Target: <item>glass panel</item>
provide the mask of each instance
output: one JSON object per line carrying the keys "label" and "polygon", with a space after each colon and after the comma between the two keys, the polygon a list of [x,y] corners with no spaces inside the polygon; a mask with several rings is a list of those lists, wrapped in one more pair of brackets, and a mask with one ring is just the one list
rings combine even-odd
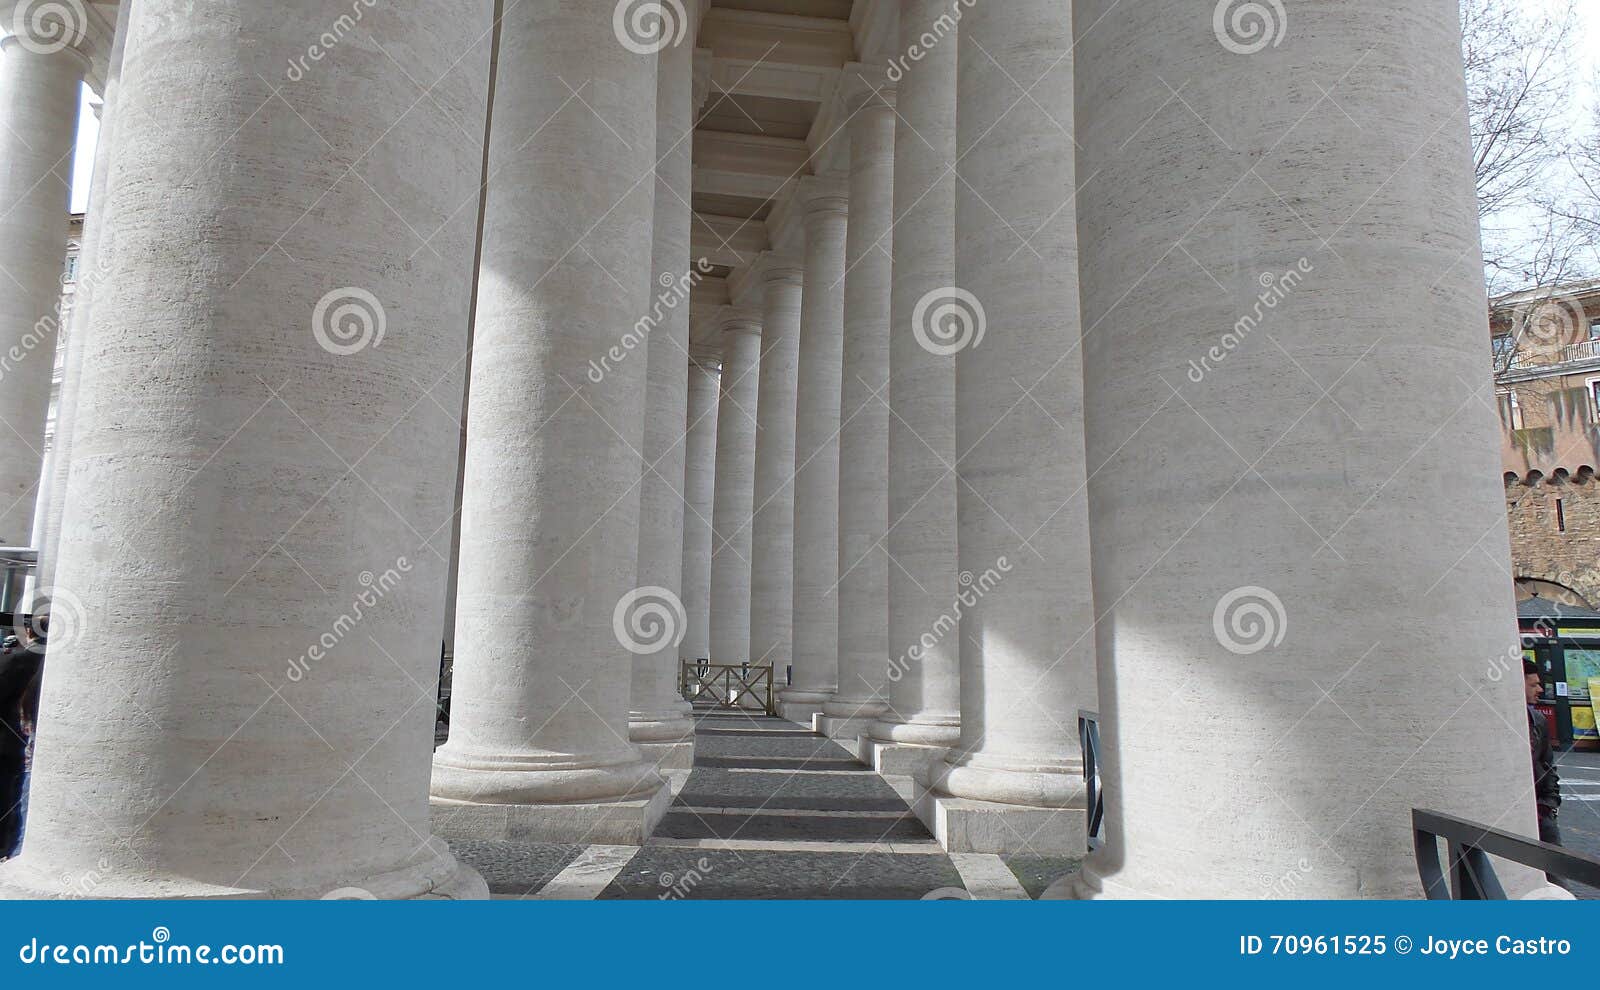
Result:
{"label": "glass panel", "polygon": [[1587,703],[1590,699],[1590,679],[1600,681],[1600,649],[1578,649],[1569,647],[1565,652],[1567,681],[1569,685],[1570,697],[1574,705],[1580,702]]}

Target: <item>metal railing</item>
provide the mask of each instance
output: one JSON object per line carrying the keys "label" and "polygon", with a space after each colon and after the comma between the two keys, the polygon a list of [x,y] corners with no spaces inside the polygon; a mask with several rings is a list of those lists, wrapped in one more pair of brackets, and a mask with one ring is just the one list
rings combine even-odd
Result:
{"label": "metal railing", "polygon": [[1090,850],[1097,849],[1104,841],[1104,799],[1100,773],[1100,748],[1098,713],[1079,710],[1079,731],[1086,793],[1087,821],[1087,845]]}
{"label": "metal railing", "polygon": [[1600,338],[1580,341],[1564,345],[1555,349],[1546,349],[1514,347],[1511,336],[1501,336],[1492,339],[1492,349],[1496,367],[1508,371],[1557,366],[1600,359]]}
{"label": "metal railing", "polygon": [[[707,705],[715,709],[747,711],[758,709],[769,715],[777,715],[773,668],[768,666],[713,664],[706,660],[681,660],[680,665],[679,689],[682,697],[693,705]],[[743,703],[747,697],[753,703],[748,706]]]}
{"label": "metal railing", "polygon": [[[1600,887],[1600,859],[1449,815],[1415,808],[1412,815],[1416,861],[1426,897],[1432,900],[1502,900],[1507,898],[1489,857],[1493,856],[1542,871],[1549,877]],[[1441,864],[1439,840],[1446,842],[1446,858]]]}
{"label": "metal railing", "polygon": [[14,617],[20,608],[27,607],[23,601],[28,577],[34,573],[37,565],[38,552],[32,548],[14,547],[0,547],[0,618],[7,626],[14,625]]}

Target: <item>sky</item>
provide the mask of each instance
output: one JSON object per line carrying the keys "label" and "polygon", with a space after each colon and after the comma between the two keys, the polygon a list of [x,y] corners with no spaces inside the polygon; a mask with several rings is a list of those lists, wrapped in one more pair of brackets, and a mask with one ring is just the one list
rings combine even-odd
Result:
{"label": "sky", "polygon": [[[1600,0],[1579,0],[1578,7],[1582,23],[1573,48],[1578,65],[1578,79],[1572,109],[1574,126],[1579,126],[1587,110],[1600,101],[1600,52]],[[74,213],[83,212],[87,206],[89,183],[100,121],[89,109],[89,92],[85,86],[73,175],[72,208]],[[1522,0],[1531,12],[1546,8],[1554,0]]]}

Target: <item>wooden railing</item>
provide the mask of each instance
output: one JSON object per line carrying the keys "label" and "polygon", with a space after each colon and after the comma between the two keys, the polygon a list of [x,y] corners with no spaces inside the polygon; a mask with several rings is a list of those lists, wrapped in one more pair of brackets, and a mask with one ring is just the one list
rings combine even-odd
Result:
{"label": "wooden railing", "polygon": [[682,660],[680,664],[679,688],[681,696],[693,705],[709,706],[714,709],[743,711],[760,710],[769,715],[777,715],[773,667],[767,666],[713,664],[705,660]]}

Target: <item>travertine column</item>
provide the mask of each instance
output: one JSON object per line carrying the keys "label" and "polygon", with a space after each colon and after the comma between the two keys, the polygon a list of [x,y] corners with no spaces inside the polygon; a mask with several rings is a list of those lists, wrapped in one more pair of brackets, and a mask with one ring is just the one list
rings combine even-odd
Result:
{"label": "travertine column", "polygon": [[[1086,836],[1076,712],[1094,704],[1093,645],[1078,344],[1077,249],[1071,202],[1074,171],[1071,27],[1069,14],[1057,0],[1013,0],[974,8],[960,23],[958,87],[957,283],[971,298],[971,332],[957,342],[958,544],[966,602],[961,623],[961,736],[957,747],[926,775],[939,799],[918,802],[925,819],[949,848],[985,852],[1082,852]],[[1029,80],[1031,98],[1018,103],[1015,80]]]}
{"label": "travertine column", "polygon": [[783,716],[809,722],[838,687],[838,578],[839,430],[843,328],[843,284],[848,211],[847,187],[840,180],[806,176],[796,193],[805,212],[805,269],[797,378],[793,610],[793,682],[781,692]]}
{"label": "travertine column", "polygon": [[718,404],[720,384],[720,351],[692,350],[689,368],[688,395],[688,426],[685,444],[686,463],[682,598],[688,620],[688,631],[679,647],[680,659],[701,660],[710,658],[710,600]]}
{"label": "travertine column", "polygon": [[[890,352],[889,495],[889,625],[888,710],[870,731],[873,738],[914,747],[946,747],[958,741],[960,714],[959,674],[960,612],[956,528],[955,357],[945,349],[958,342],[967,323],[951,292],[955,278],[956,45],[948,38],[906,73],[897,86],[897,113],[905,123],[897,129],[895,144],[895,228]],[[908,50],[950,9],[946,0],[902,0],[900,7],[901,48]],[[888,772],[927,761],[937,750],[899,750],[894,765],[896,747],[879,747],[871,756],[878,769]]]}
{"label": "travertine column", "polygon": [[833,738],[856,739],[885,709],[888,658],[888,557],[885,545],[888,517],[889,408],[888,394],[895,127],[894,95],[881,69],[850,65],[844,83],[850,147],[849,197],[851,208],[846,247],[839,452],[839,511],[837,599],[839,604],[838,689],[824,707],[826,732]]}
{"label": "travertine column", "polygon": [[438,827],[456,835],[495,835],[563,841],[642,841],[664,808],[666,787],[626,736],[633,653],[674,634],[660,600],[636,597],[646,355],[626,341],[649,307],[656,78],[655,61],[620,44],[608,14],[586,0],[550,0],[507,6],[502,24],[468,427],[467,485],[463,508],[451,738],[435,755],[433,785]]}
{"label": "travertine column", "polygon": [[[445,564],[425,543],[451,516],[453,423],[430,409],[424,390],[462,357],[475,224],[457,211],[475,197],[480,148],[461,135],[483,119],[490,12],[474,0],[374,8],[337,54],[297,80],[285,80],[281,57],[326,27],[324,10],[252,0],[138,0],[129,24],[108,193],[119,265],[97,294],[82,366],[73,467],[58,570],[26,848],[20,860],[0,866],[0,887],[10,894],[103,897],[313,897],[351,887],[379,897],[487,895],[485,884],[431,837],[426,789]],[[421,107],[407,73],[439,81]],[[435,387],[445,396],[459,386],[459,371]],[[384,52],[408,52],[405,68]]]}
{"label": "travertine column", "polygon": [[110,211],[106,201],[116,122],[115,103],[132,2],[119,4],[116,32],[108,65],[84,232],[80,247],[71,311],[64,332],[62,371],[51,449],[45,452],[34,525],[39,556],[34,585],[47,596],[55,578],[57,550],[69,476],[78,387],[94,292],[100,282],[112,276],[115,264],[115,234],[104,230]]}
{"label": "travertine column", "polygon": [[14,33],[0,42],[0,273],[0,437],[4,438],[5,456],[0,458],[0,545],[29,545],[41,473],[43,444],[61,316],[62,278],[66,250],[70,179],[80,103],[80,84],[89,62],[78,46],[85,43],[82,13],[64,4],[33,10],[37,5],[0,2],[0,21]]}
{"label": "travertine column", "polygon": [[722,369],[717,427],[711,570],[711,660],[720,664],[742,664],[749,660],[751,599],[751,538],[762,325],[757,312],[728,308],[721,318]]}
{"label": "travertine column", "polygon": [[754,663],[773,666],[775,686],[783,686],[792,657],[795,411],[803,269],[797,263],[768,254],[760,260],[764,290],[763,315],[763,348],[760,375],[752,555],[751,656]]}
{"label": "travertine column", "polygon": [[677,692],[680,639],[687,635],[687,613],[670,608],[675,596],[680,609],[685,522],[685,441],[689,363],[689,286],[695,274],[689,261],[692,129],[693,49],[687,43],[664,48],[658,55],[656,110],[656,177],[651,274],[647,276],[652,302],[647,342],[647,371],[637,584],[668,605],[669,635],[654,637],[634,656],[628,735],[659,768],[688,769],[692,763],[694,724],[687,716],[690,707]]}
{"label": "travertine column", "polygon": [[[1085,887],[1108,896],[1390,898],[1418,896],[1410,811],[1419,806],[1533,836],[1534,807],[1484,323],[1472,163],[1455,4],[1436,0],[1366,0],[1288,5],[1252,39],[1186,0],[1078,2],[1081,129],[1085,352],[1095,587],[1098,602],[1108,832]],[[1496,864],[1513,897],[1534,878]]]}

